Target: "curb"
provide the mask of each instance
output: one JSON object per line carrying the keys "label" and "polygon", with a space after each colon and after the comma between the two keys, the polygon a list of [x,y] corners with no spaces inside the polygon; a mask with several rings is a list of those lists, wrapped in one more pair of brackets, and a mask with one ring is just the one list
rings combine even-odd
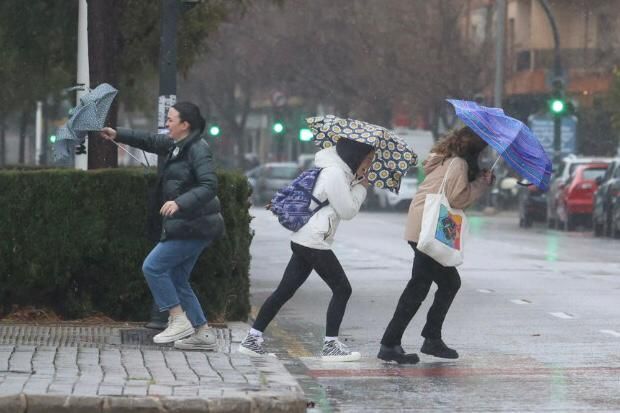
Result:
{"label": "curb", "polygon": [[197,413],[201,412],[218,413],[238,413],[287,412],[300,413],[306,411],[306,403],[303,394],[288,394],[284,396],[268,392],[251,396],[242,392],[234,392],[217,399],[183,398],[133,397],[112,397],[108,396],[96,397],[88,396],[32,395],[20,394],[5,396],[0,396],[0,413],[131,413]]}

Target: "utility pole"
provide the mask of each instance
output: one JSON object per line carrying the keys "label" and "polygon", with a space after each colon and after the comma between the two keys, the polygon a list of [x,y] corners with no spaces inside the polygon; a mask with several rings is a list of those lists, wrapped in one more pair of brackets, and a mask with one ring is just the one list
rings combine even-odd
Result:
{"label": "utility pole", "polygon": [[504,72],[505,28],[506,4],[506,0],[496,0],[497,14],[497,23],[496,44],[495,67],[494,103],[494,107],[501,107],[502,105],[504,84]]}
{"label": "utility pole", "polygon": [[[547,0],[539,0],[540,3],[549,21],[551,27],[554,40],[554,60],[553,69],[552,92],[553,99],[564,99],[564,88],[563,71],[561,63],[560,48],[560,41],[559,34],[555,20]],[[562,138],[561,133],[562,115],[559,113],[554,115],[553,119],[554,125],[554,137],[553,141],[554,151],[554,162],[557,166],[561,159]]]}
{"label": "utility pole", "polygon": [[[87,9],[88,5],[86,0],[79,0],[78,28],[77,53],[77,84],[85,86],[83,90],[77,89],[76,106],[79,105],[80,99],[85,93],[90,84],[89,67],[88,42],[87,17],[88,16]],[[86,139],[83,145],[84,147],[80,154],[75,154],[75,169],[88,170],[88,156],[87,152],[88,144],[88,139]]]}
{"label": "utility pole", "polygon": [[[177,59],[177,32],[178,20],[182,5],[184,10],[188,10],[201,1],[199,0],[160,0],[160,24],[161,24],[160,35],[159,80],[158,117],[157,133],[164,134],[168,132],[165,125],[168,111],[177,101],[176,89]],[[168,315],[167,311],[160,312],[155,302],[151,308],[150,320],[146,327],[150,328],[161,329],[165,328],[167,324]],[[158,172],[161,173],[164,165],[165,160],[165,156],[158,156]]]}
{"label": "utility pole", "polygon": [[[161,21],[160,42],[159,75],[158,120],[158,133],[163,134],[167,133],[166,125],[166,120],[168,109],[176,103],[177,45],[177,25],[179,13],[179,0],[160,0],[160,17]],[[164,157],[160,156],[158,159],[158,169],[163,168]]]}
{"label": "utility pole", "polygon": [[35,130],[35,165],[39,165],[42,164],[43,144],[44,146],[43,137],[43,117],[42,112],[43,101],[37,101],[36,104]]}

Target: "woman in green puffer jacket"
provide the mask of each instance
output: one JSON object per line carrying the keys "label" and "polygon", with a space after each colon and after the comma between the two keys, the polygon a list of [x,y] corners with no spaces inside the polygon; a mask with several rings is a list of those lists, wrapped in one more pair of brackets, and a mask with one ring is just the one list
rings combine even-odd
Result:
{"label": "woman in green puffer jacket", "polygon": [[166,126],[169,131],[169,135],[155,134],[123,128],[105,128],[100,132],[103,138],[136,147],[166,157],[158,182],[157,192],[162,223],[160,241],[145,259],[142,269],[156,303],[161,311],[169,311],[168,327],[153,338],[155,343],[161,344],[174,342],[175,348],[186,349],[216,350],[216,333],[209,328],[205,314],[189,282],[191,272],[202,251],[224,233],[224,222],[220,212],[220,205],[217,195],[217,178],[211,152],[208,145],[201,137],[206,123],[198,107],[192,103],[180,102],[171,107],[167,116]]}

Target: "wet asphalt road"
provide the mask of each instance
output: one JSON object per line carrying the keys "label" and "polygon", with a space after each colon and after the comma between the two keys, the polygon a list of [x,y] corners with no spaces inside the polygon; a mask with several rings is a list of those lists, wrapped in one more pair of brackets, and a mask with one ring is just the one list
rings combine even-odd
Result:
{"label": "wet asphalt road", "polygon": [[[413,253],[402,238],[405,213],[383,213],[363,212],[352,221],[341,223],[334,249],[350,279],[353,291],[341,329],[341,339],[363,355],[362,361],[352,363],[322,363],[318,358],[324,333],[325,313],[331,294],[315,273],[285,306],[266,331],[266,348],[277,353],[300,381],[310,401],[317,406],[311,412],[458,412],[514,411],[523,412],[620,412],[620,241],[594,238],[587,232],[563,232],[548,230],[541,226],[526,230],[518,228],[516,215],[470,216],[470,236],[466,249],[466,262],[459,269],[463,283],[444,324],[443,339],[459,351],[461,358],[452,362],[421,354],[420,364],[404,367],[380,362],[376,357],[382,333],[409,278]],[[277,284],[290,256],[288,233],[269,212],[253,208],[255,236],[252,246],[251,290],[254,313]],[[422,341],[420,334],[434,288],[403,337],[403,346],[410,351],[418,351]]]}

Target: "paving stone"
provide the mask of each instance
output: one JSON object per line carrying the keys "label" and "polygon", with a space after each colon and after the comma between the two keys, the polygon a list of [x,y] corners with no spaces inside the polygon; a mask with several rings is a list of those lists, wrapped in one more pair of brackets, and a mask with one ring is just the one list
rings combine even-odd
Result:
{"label": "paving stone", "polygon": [[123,389],[123,395],[128,396],[145,396],[147,395],[148,387],[146,386],[125,386]]}
{"label": "paving stone", "polygon": [[123,393],[123,386],[115,385],[106,385],[102,384],[99,388],[98,393],[99,395],[104,396],[121,396]]}
{"label": "paving stone", "polygon": [[[75,327],[68,328],[24,326],[13,330],[12,337],[18,345],[0,343],[0,370],[3,365],[15,371],[0,373],[0,412],[23,413],[31,397],[35,411],[48,413],[101,412],[191,412],[196,411],[233,412],[286,411],[284,406],[292,406],[290,400],[304,400],[299,387],[279,361],[266,361],[256,360],[237,353],[215,352],[189,352],[177,351],[170,346],[156,347],[152,345],[111,345],[102,334],[98,339],[93,328]],[[228,352],[231,335],[228,330],[218,329],[218,343]],[[99,330],[116,337],[122,337],[118,329],[109,328]],[[0,330],[5,327],[0,322]]]}
{"label": "paving stone", "polygon": [[173,392],[173,390],[172,386],[162,385],[157,384],[153,384],[148,387],[148,395],[159,396],[171,396]]}

